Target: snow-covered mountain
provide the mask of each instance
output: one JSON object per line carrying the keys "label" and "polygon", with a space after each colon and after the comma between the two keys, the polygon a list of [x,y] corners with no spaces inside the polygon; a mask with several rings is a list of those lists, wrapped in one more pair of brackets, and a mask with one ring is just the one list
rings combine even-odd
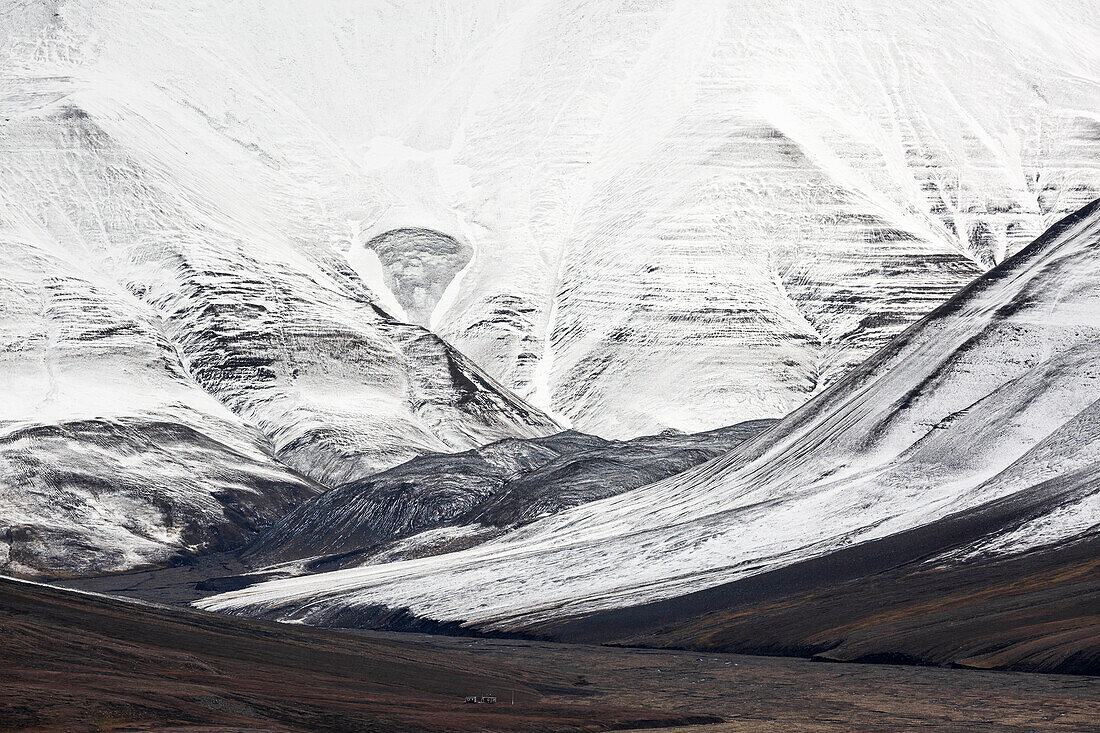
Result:
{"label": "snow-covered mountain", "polygon": [[70,572],[115,569],[158,559],[182,547],[224,546],[240,540],[323,488],[284,465],[326,482],[364,476],[427,449],[461,448],[504,436],[535,436],[557,429],[553,422],[509,393],[432,333],[396,322],[374,307],[369,297],[287,248],[282,263],[252,258],[180,189],[157,190],[163,179],[118,148],[81,112],[62,103],[8,121],[0,140],[1,160],[12,166],[0,192],[0,334],[0,386],[5,397],[0,407],[0,562],[6,567]]}
{"label": "snow-covered mountain", "polygon": [[[426,452],[460,451],[503,438],[545,436],[566,423],[606,437],[630,437],[669,426],[694,431],[787,412],[989,266],[1099,190],[1097,14],[1089,3],[911,3],[900,9],[872,2],[537,2],[421,3],[56,0],[0,7],[0,222],[4,246],[2,429],[14,446],[5,468],[4,547],[36,546],[27,562],[48,565],[45,536],[77,536],[93,558],[72,567],[118,567],[209,541],[180,535],[189,517],[222,517],[221,486],[248,494],[243,533],[322,485],[352,482]],[[79,477],[56,479],[47,467],[71,453]]]}
{"label": "snow-covered mountain", "polygon": [[101,273],[155,309],[202,385],[272,438],[280,455],[315,478],[339,482],[422,451],[456,449],[546,423],[536,415],[486,416],[499,406],[478,406],[472,426],[450,408],[410,409],[393,394],[450,388],[445,375],[412,377],[410,349],[446,350],[416,330],[386,325],[370,302],[398,321],[427,325],[505,386],[582,430],[620,439],[673,427],[692,432],[788,412],[985,269],[1100,192],[1098,12],[1091,2],[915,2],[900,7],[876,2],[524,1],[381,3],[62,0],[7,7],[1,27],[3,199]]}
{"label": "snow-covered mountain", "polygon": [[[989,526],[961,555],[1014,555],[1037,546],[1060,546],[1098,531],[1095,472],[1100,448],[1097,405],[1100,398],[1100,199],[1056,224],[1027,248],[987,273],[773,428],[719,458],[664,481],[563,512],[475,548],[442,556],[265,583],[200,601],[203,608],[262,614],[320,624],[370,619],[377,609],[407,609],[413,616],[492,629],[517,629],[683,595],[895,536],[992,503],[1032,494],[1027,513],[998,511],[1004,526]],[[943,563],[959,560],[958,548],[944,547]]]}
{"label": "snow-covered mountain", "polygon": [[[207,57],[184,34],[133,66],[115,54],[152,40],[126,24],[96,27],[122,7],[111,4],[24,3],[3,9],[0,65],[0,416],[0,565],[9,569],[81,572],[112,570],[164,559],[174,551],[235,545],[325,486],[360,478],[427,451],[461,450],[506,437],[536,437],[560,430],[555,421],[517,397],[435,334],[396,319],[345,257],[346,211],[329,198],[348,175],[366,186],[299,117],[282,121],[270,155],[201,105],[203,99],[157,83],[157,71],[233,95],[222,69],[242,69],[229,59],[189,75],[187,66]],[[325,194],[315,194],[307,170],[325,171]],[[136,16],[155,26],[155,10],[145,5]]]}
{"label": "snow-covered mountain", "polygon": [[508,439],[460,453],[423,455],[391,469],[333,489],[298,506],[243,548],[243,556],[252,566],[312,558],[311,568],[321,556],[338,556],[325,564],[364,564],[386,558],[428,555],[472,546],[514,527],[586,502],[611,496],[666,478],[725,453],[772,424],[772,420],[759,420],[697,434],[664,433],[625,441],[611,441],[570,430],[535,440]]}

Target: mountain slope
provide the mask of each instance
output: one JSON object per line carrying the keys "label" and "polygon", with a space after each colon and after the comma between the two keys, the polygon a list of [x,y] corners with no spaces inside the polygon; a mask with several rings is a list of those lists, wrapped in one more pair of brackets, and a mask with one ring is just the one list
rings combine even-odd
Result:
{"label": "mountain slope", "polygon": [[5,60],[0,97],[0,226],[0,380],[5,398],[0,404],[0,563],[20,571],[99,572],[163,560],[180,549],[224,548],[238,544],[326,484],[365,476],[429,450],[454,450],[512,436],[532,437],[557,431],[557,424],[507,391],[436,335],[388,316],[347,264],[318,245],[327,230],[313,227],[309,200],[292,206],[300,185],[216,133],[195,111],[183,109],[154,89],[136,87],[105,72],[80,71],[48,59],[22,64],[15,57]]}
{"label": "mountain slope", "polygon": [[[1085,470],[1073,471],[982,505],[915,528],[727,584],[653,603],[540,625],[528,631],[566,640],[806,656],[839,661],[884,661],[1083,674],[1100,672],[1100,647],[1096,610],[1100,587],[1096,550],[1100,542],[1100,462]],[[1083,520],[1075,531],[1066,515]]]}
{"label": "mountain slope", "polygon": [[[438,337],[388,317],[348,266],[316,246],[327,231],[293,219],[308,213],[308,201],[288,212],[284,205],[294,194],[293,183],[234,148],[198,120],[155,92],[117,95],[106,79],[92,78],[46,79],[19,75],[11,80],[8,108],[16,115],[5,124],[0,140],[8,173],[0,200],[47,231],[53,256],[71,268],[86,268],[131,294],[159,324],[200,386],[270,437],[281,460],[322,483],[338,483],[385,468],[424,451],[463,448],[501,437],[538,435],[553,431],[554,423],[505,391]],[[249,180],[244,191],[225,184],[243,176]]]}
{"label": "mountain slope", "polygon": [[[407,414],[402,402],[383,434],[349,438],[405,383],[402,349],[372,331],[367,299],[395,318],[427,325],[507,387],[585,431],[622,439],[671,427],[691,432],[789,412],[989,266],[1006,258],[1063,214],[1096,197],[1100,61],[1094,3],[1063,0],[1036,11],[1029,2],[917,2],[898,9],[873,2],[609,2],[350,3],[186,2],[167,4],[65,0],[48,7],[26,2],[10,9],[0,33],[4,61],[5,190],[68,245],[84,240],[106,272],[144,292],[194,362],[199,380],[274,437],[296,468],[339,483],[424,452],[472,447],[450,432],[462,416]],[[226,337],[242,338],[240,359],[261,359],[254,367],[218,362]],[[345,411],[321,399],[321,374],[349,395]],[[129,188],[152,202],[146,207],[109,203]],[[484,442],[509,434],[495,423],[473,429]],[[179,253],[164,275],[164,247]],[[356,388],[363,381],[385,383],[379,391]],[[269,336],[287,318],[286,339]]]}
{"label": "mountain slope", "polygon": [[[1100,399],[1100,204],[1099,200],[1064,219],[1014,257],[978,280],[852,371],[845,378],[763,434],[722,457],[664,481],[556,515],[474,549],[445,556],[263,584],[199,602],[205,607],[327,623],[360,611],[367,618],[375,608],[401,608],[428,619],[465,622],[485,629],[516,629],[677,596],[759,574],[935,522],[1065,475],[1071,477],[1095,464],[1096,401]],[[1057,546],[1090,532],[1097,523],[1095,498],[1088,491],[1074,502],[1029,519],[1044,527],[1041,542]],[[994,554],[1019,552],[1020,543],[1005,541]],[[1010,523],[1000,530],[1008,538],[1016,528]]]}
{"label": "mountain slope", "polygon": [[270,442],[195,384],[155,315],[117,284],[73,264],[58,252],[58,244],[0,197],[0,249],[5,263],[0,275],[0,390],[5,396],[0,407],[0,566],[9,571],[100,572],[164,560],[180,550],[225,548],[237,544],[322,488],[275,461]]}
{"label": "mountain slope", "polygon": [[[773,423],[765,419],[695,435],[664,434],[620,442],[568,431],[548,437],[527,440],[509,439],[458,454],[427,454],[368,478],[339,487],[300,505],[260,535],[243,550],[243,556],[253,565],[352,553],[354,557],[334,559],[351,564],[360,564],[380,551],[389,557],[440,552],[455,542],[469,546],[514,527],[577,505],[616,494],[674,475],[732,449]],[[405,537],[409,540],[385,550],[385,546]]]}
{"label": "mountain slope", "polygon": [[461,525],[463,516],[500,491],[510,477],[525,474],[561,456],[607,443],[603,439],[569,431],[547,438],[528,440],[509,439],[460,453],[428,453],[393,468],[331,490],[287,514],[243,550],[251,564],[262,564],[375,549],[389,541],[451,525]]}

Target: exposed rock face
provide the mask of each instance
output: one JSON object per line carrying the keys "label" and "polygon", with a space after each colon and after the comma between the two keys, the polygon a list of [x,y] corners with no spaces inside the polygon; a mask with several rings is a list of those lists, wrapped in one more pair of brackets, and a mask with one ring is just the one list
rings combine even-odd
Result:
{"label": "exposed rock face", "polygon": [[1098,403],[1100,395],[1100,199],[1067,218],[899,336],[833,386],[764,433],[723,456],[671,478],[622,495],[576,507],[469,550],[437,558],[333,572],[323,579],[273,581],[201,602],[203,607],[278,615],[318,623],[343,623],[376,607],[410,609],[411,614],[439,621],[464,621],[488,629],[521,629],[679,596],[821,558],[828,562],[847,548],[896,537],[953,517],[965,521],[1001,504],[1008,507],[965,542],[937,546],[934,533],[918,555],[953,562],[1011,556],[1037,546],[1057,549],[1097,534]]}
{"label": "exposed rock face", "polygon": [[[376,320],[363,301],[432,328],[508,388],[562,414],[579,430],[622,439],[671,427],[693,432],[790,411],[992,264],[1010,255],[1054,221],[1097,195],[1097,13],[1073,3],[916,2],[900,8],[868,0],[844,3],[693,2],[428,2],[386,5],[180,2],[153,9],[142,3],[69,0],[50,12],[31,4],[12,9],[0,34],[4,59],[4,192],[69,248],[88,252],[97,267],[146,294],[201,375],[265,430],[280,430],[276,445],[341,441],[317,464],[334,480],[344,480],[336,455],[366,451],[364,440],[335,438],[379,414],[384,398],[355,387],[368,372],[404,358],[363,333]],[[395,464],[415,451],[469,448],[407,414],[380,436],[378,466]],[[197,328],[231,331],[254,366],[215,367]],[[263,335],[284,322],[287,337],[329,366],[301,369]],[[320,405],[308,383],[340,373],[347,412]],[[216,285],[220,294],[201,319],[182,306]],[[437,231],[432,251],[386,232]],[[283,428],[288,411],[330,433]],[[403,368],[373,378],[401,390]],[[164,275],[165,249],[177,257]],[[482,437],[506,437],[493,426]]]}
{"label": "exposed rock face", "polygon": [[[577,505],[616,494],[671,476],[732,449],[774,422],[762,420],[695,435],[669,433],[618,442],[570,431],[540,439],[510,439],[458,454],[428,454],[368,478],[332,490],[299,506],[253,541],[243,553],[253,565],[355,552],[355,557],[338,560],[351,565],[411,555],[435,554],[459,543],[467,547],[501,533],[497,530],[524,524]],[[392,543],[414,535],[408,542]]]}

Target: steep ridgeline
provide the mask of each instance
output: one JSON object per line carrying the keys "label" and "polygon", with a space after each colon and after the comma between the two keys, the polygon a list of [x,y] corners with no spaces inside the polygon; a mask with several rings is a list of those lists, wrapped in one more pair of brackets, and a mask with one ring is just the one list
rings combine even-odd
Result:
{"label": "steep ridgeline", "polygon": [[536,437],[561,430],[553,420],[516,397],[435,334],[391,318],[344,260],[321,245],[331,234],[297,181],[214,131],[193,111],[182,111],[157,94],[97,76],[34,73],[7,66],[0,101],[0,414],[0,566],[56,572],[88,572],[119,569],[159,559],[180,548],[222,547],[238,543],[320,488],[361,478],[428,451],[460,450],[507,437]]}
{"label": "steep ridgeline", "polygon": [[[670,479],[552,516],[473,549],[441,557],[334,572],[317,577],[270,582],[202,601],[204,607],[329,624],[371,623],[384,609],[406,609],[412,616],[492,630],[534,630],[599,612],[669,599],[818,559],[827,564],[845,551],[931,527],[915,552],[899,561],[939,556],[942,563],[988,562],[1043,547],[1058,550],[1094,533],[1100,520],[1095,481],[1100,390],[1100,200],[1057,223],[1041,237],[902,334],[829,389],[761,435],[721,457]],[[988,592],[1010,598],[1021,589],[995,583]],[[972,517],[985,518],[962,531],[955,522]],[[950,531],[934,532],[937,522],[949,520]]]}
{"label": "steep ridgeline", "polygon": [[992,265],[1009,257],[1060,217],[1099,195],[1100,15],[1088,2],[1002,0],[646,2],[587,0],[372,3],[171,2],[59,0],[13,4],[0,26],[3,72],[0,186],[55,237],[154,305],[202,384],[272,436],[281,456],[313,477],[343,484],[427,451],[461,450],[515,433],[480,413],[466,441],[457,410],[420,412],[413,360],[374,328],[366,297],[400,320],[428,326],[505,386],[585,432],[620,439],[675,428],[689,433],[790,412]]}
{"label": "steep ridgeline", "polygon": [[[312,558],[311,569],[440,553],[477,544],[502,533],[506,529],[585,503],[617,494],[671,476],[728,451],[772,424],[772,420],[761,420],[695,435],[668,432],[627,441],[611,441],[572,431],[534,440],[509,439],[458,454],[427,454],[366,479],[334,489],[299,506],[246,546],[242,556],[251,564],[258,565]],[[338,556],[320,562],[321,556]]]}
{"label": "steep ridgeline", "polygon": [[[327,230],[299,221],[285,203],[295,195],[293,183],[238,151],[185,115],[176,117],[157,107],[163,99],[121,95],[72,79],[17,79],[19,98],[8,100],[5,114],[15,115],[1,128],[0,149],[7,174],[0,186],[0,204],[36,223],[43,236],[18,246],[47,251],[56,262],[110,283],[162,330],[196,383],[270,438],[280,460],[323,484],[334,485],[368,475],[423,452],[462,449],[503,437],[532,437],[556,431],[555,423],[499,386],[434,334],[390,318],[347,265],[314,246]],[[227,176],[248,176],[249,188],[226,187]],[[51,278],[57,265],[39,259],[41,278]],[[58,318],[78,320],[85,311],[76,306]]]}
{"label": "steep ridgeline", "polygon": [[109,571],[164,560],[182,549],[221,549],[236,545],[322,488],[274,460],[271,442],[199,387],[188,375],[179,355],[151,310],[116,284],[68,257],[64,248],[0,197],[0,395],[0,571],[9,572],[83,573]]}

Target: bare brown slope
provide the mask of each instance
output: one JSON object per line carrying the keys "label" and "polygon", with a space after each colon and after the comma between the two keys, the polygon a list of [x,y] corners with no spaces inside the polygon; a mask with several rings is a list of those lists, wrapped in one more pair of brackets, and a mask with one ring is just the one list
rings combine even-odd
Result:
{"label": "bare brown slope", "polygon": [[[544,673],[534,685],[530,675],[478,661],[460,652],[440,653],[397,642],[353,637],[339,633],[135,604],[0,578],[0,730],[103,730],[211,726],[220,730],[353,731],[591,730],[711,722],[716,718],[592,705],[572,705],[546,700],[542,695],[569,684]],[[516,705],[463,705],[463,696],[471,694],[513,695]]]}
{"label": "bare brown slope", "polygon": [[1083,674],[1100,674],[1100,536],[1089,534],[1075,541],[1008,556],[950,560],[950,554],[1094,492],[1100,484],[1100,467],[1092,467],[921,527],[739,581],[676,598],[529,629],[555,638],[713,651],[808,656],[839,661],[876,661]]}
{"label": "bare brown slope", "polygon": [[780,593],[713,609],[668,627],[621,633],[618,642],[649,646],[804,656],[836,661],[909,663],[1059,673],[1098,674],[1100,667],[1100,542],[1093,541],[1047,553],[1035,553],[991,563],[953,567],[922,567],[915,564],[867,577],[837,583],[825,581],[800,592]]}

